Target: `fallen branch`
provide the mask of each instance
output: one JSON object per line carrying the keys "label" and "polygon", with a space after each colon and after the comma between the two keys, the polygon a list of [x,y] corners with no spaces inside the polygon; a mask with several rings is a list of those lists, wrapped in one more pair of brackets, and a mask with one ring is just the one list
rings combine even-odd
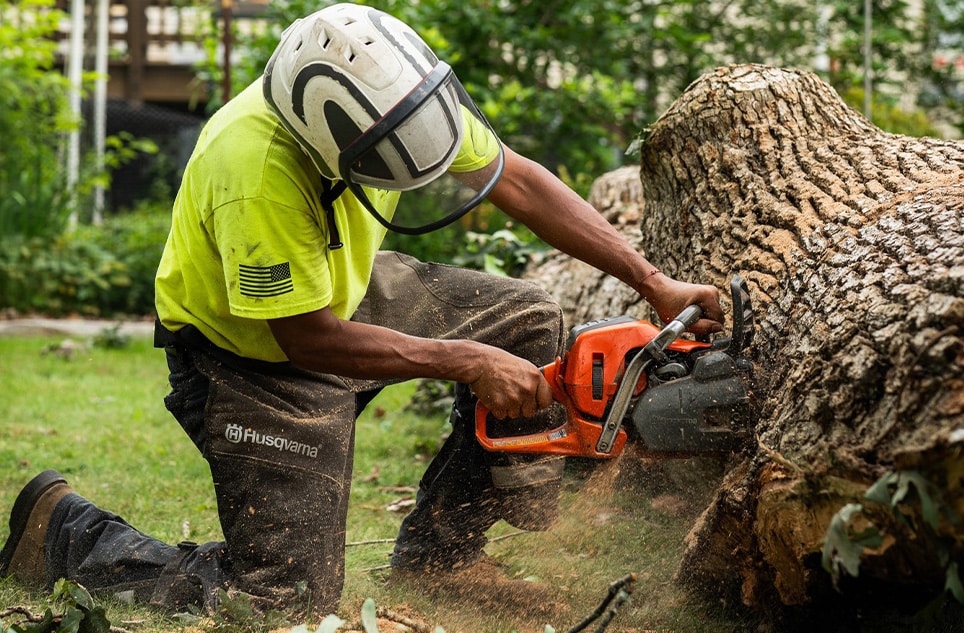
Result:
{"label": "fallen branch", "polygon": [[576,625],[568,630],[567,633],[578,633],[600,618],[602,618],[594,633],[602,633],[615,616],[619,608],[629,600],[636,580],[636,574],[631,573],[626,576],[610,584],[608,592],[596,610]]}
{"label": "fallen branch", "polygon": [[0,619],[2,619],[17,614],[23,616],[26,621],[31,622],[40,622],[43,620],[43,616],[33,615],[31,611],[27,608],[22,606],[14,606],[0,612]]}
{"label": "fallen branch", "polygon": [[396,539],[392,538],[385,538],[381,539],[376,539],[360,541],[350,542],[346,543],[346,547],[359,546],[378,544],[383,544],[394,543]]}
{"label": "fallen branch", "polygon": [[423,622],[418,621],[385,608],[378,608],[376,612],[377,616],[397,623],[412,629],[416,633],[433,633],[434,629],[429,625]]}

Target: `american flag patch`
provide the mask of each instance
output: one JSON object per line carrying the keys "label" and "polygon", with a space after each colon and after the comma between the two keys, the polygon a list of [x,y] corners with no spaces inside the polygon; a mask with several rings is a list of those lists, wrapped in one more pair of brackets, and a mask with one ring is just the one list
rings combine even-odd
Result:
{"label": "american flag patch", "polygon": [[293,291],[293,283],[289,261],[279,264],[268,266],[252,266],[239,264],[239,285],[240,293],[245,296],[260,298],[278,296]]}

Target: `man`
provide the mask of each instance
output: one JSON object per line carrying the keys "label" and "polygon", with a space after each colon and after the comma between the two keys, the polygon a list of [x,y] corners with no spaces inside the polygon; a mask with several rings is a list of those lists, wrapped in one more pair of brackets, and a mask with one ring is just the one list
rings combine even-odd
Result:
{"label": "man", "polygon": [[545,292],[527,283],[419,261],[378,249],[387,230],[415,233],[446,225],[486,198],[554,246],[628,283],[669,320],[689,304],[700,304],[707,316],[693,330],[717,332],[722,316],[715,288],[670,280],[632,249],[598,213],[545,169],[502,145],[449,69],[408,26],[375,9],[347,4],[322,9],[288,28],[261,78],[213,116],[202,132],[175,202],[172,228],[157,275],[158,345],[166,348],[172,391],[164,402],[210,463],[225,542],[169,546],[147,536],[81,497],[53,470],[36,477],[20,494],[11,513],[11,535],[0,556],[0,573],[47,586],[64,576],[95,590],[122,592],[173,609],[190,603],[216,607],[219,587],[244,592],[266,607],[291,607],[302,594],[320,614],[336,608],[344,577],[344,541],[356,415],[380,388],[412,377],[446,379],[458,383],[450,436],[421,481],[416,506],[402,524],[391,565],[401,571],[435,574],[471,567],[483,559],[484,531],[501,518],[522,529],[546,529],[553,519],[563,464],[558,458],[487,454],[474,439],[472,417],[477,399],[496,417],[492,433],[528,432],[558,424],[549,386],[538,369],[558,355],[564,334],[560,309]]}

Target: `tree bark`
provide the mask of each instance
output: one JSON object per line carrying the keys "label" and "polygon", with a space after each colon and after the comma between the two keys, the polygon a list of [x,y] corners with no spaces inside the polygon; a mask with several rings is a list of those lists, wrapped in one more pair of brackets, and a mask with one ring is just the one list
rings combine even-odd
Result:
{"label": "tree bark", "polygon": [[[676,579],[693,590],[756,607],[818,604],[842,596],[861,601],[912,602],[940,595],[960,564],[964,576],[964,207],[964,143],[886,134],[844,104],[830,87],[810,73],[749,65],[722,68],[700,77],[643,136],[639,171],[627,167],[598,180],[590,198],[660,269],[677,278],[714,284],[722,289],[736,272],[749,281],[757,319],[756,337],[750,352],[756,369],[753,402],[758,415],[744,452],[732,463],[715,496],[690,533]],[[572,323],[623,313],[655,318],[632,292],[588,268],[551,256],[533,273],[554,289]],[[874,528],[880,540],[848,550],[864,528]],[[828,561],[839,573],[824,570],[824,541],[829,534]]]}

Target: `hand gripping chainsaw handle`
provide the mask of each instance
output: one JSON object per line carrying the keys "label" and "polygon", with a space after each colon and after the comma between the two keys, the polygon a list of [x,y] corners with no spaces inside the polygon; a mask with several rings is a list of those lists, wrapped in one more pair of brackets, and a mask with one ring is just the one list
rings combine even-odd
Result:
{"label": "hand gripping chainsaw handle", "polygon": [[[633,396],[639,394],[638,384],[642,375],[651,364],[665,359],[665,350],[702,316],[702,309],[695,304],[683,310],[676,318],[660,330],[646,322],[626,319],[612,320],[613,328],[625,327],[627,333],[621,337],[627,346],[645,343],[640,353],[636,354],[627,366],[607,412],[602,420],[587,420],[586,415],[577,409],[566,388],[564,377],[565,361],[559,358],[553,363],[540,368],[551,387],[554,399],[566,407],[566,422],[557,428],[533,434],[505,437],[491,437],[487,429],[490,412],[480,401],[476,407],[476,437],[486,450],[495,451],[609,458],[621,453],[628,436],[621,426]],[[640,325],[646,326],[639,335]],[[642,335],[647,342],[638,340]]]}

